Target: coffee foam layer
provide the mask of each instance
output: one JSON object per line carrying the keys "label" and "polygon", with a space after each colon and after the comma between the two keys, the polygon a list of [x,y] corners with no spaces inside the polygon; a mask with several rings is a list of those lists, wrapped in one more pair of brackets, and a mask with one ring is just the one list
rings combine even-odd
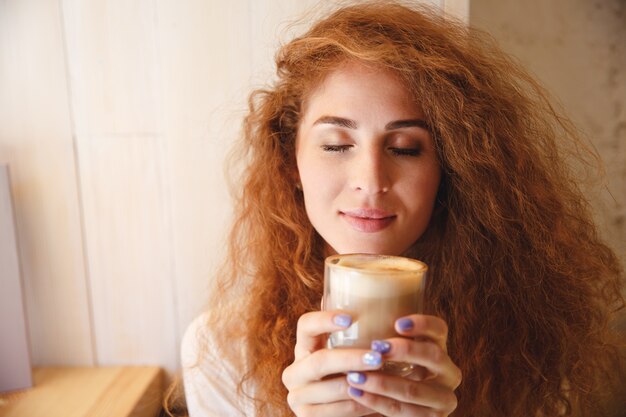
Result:
{"label": "coffee foam layer", "polygon": [[396,297],[412,293],[419,291],[424,274],[423,272],[409,271],[388,270],[390,274],[384,274],[385,269],[379,269],[372,273],[362,270],[355,271],[348,269],[337,268],[332,271],[329,281],[331,294],[335,297],[342,296],[339,294],[350,294],[357,297],[370,298]]}
{"label": "coffee foam layer", "polygon": [[367,257],[351,256],[338,258],[337,262],[333,264],[342,267],[375,272],[376,271],[383,272],[387,271],[391,272],[404,271],[408,272],[421,271],[425,269],[424,265],[418,262],[406,258],[396,257],[370,259]]}

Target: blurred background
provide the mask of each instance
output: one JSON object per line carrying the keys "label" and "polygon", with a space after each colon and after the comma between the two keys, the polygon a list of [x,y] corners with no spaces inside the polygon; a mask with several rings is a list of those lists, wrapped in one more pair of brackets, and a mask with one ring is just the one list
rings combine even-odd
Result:
{"label": "blurred background", "polygon": [[[209,283],[224,253],[223,240],[231,210],[222,162],[240,128],[248,93],[272,78],[273,55],[278,45],[300,31],[315,16],[332,6],[332,2],[277,0],[158,0],[62,0],[56,1],[0,0],[0,162],[9,164],[16,221],[17,244],[33,365],[159,365],[171,373],[178,369],[179,342],[188,323],[206,307]],[[502,45],[536,75],[590,139],[605,163],[606,181],[591,194],[601,233],[624,261],[626,252],[626,3],[622,0],[468,0],[460,1],[430,1],[494,35]],[[287,24],[308,10],[308,14],[295,25]]]}
{"label": "blurred background", "polygon": [[[528,0],[524,1],[506,0],[470,0],[469,17],[470,24],[489,32],[496,38],[504,50],[513,55],[542,82],[553,96],[555,104],[561,107],[588,138],[604,164],[605,177],[587,189],[601,235],[620,257],[622,265],[626,265],[626,0]],[[623,373],[621,388],[612,395],[612,416],[626,417],[626,379]],[[622,312],[617,323],[626,341],[626,315]]]}

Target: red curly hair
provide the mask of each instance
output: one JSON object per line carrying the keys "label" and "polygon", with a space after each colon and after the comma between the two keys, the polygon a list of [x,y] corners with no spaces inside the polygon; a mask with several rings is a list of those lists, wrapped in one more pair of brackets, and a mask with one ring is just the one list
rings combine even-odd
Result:
{"label": "red curly hair", "polygon": [[[219,276],[210,325],[219,332],[221,342],[239,337],[246,346],[246,357],[236,357],[225,345],[221,351],[244,368],[240,388],[252,383],[258,416],[291,416],[280,374],[293,360],[297,320],[303,313],[320,308],[324,242],[312,227],[305,212],[302,193],[296,187],[295,140],[302,109],[308,93],[332,70],[348,59],[391,70],[399,76],[422,107],[433,133],[443,174],[435,211],[427,230],[405,255],[423,259],[432,269],[425,296],[427,313],[442,317],[449,324],[449,354],[465,375],[459,390],[457,416],[518,416],[585,415],[597,412],[618,360],[617,337],[609,327],[613,316],[622,306],[623,271],[614,253],[599,238],[586,200],[567,161],[595,162],[573,128],[549,103],[546,92],[515,62],[501,52],[490,37],[427,8],[386,1],[343,7],[315,24],[308,32],[283,46],[276,58],[278,81],[270,88],[253,92],[236,160],[245,162],[241,175],[243,187],[236,204],[235,222],[230,236],[227,261]],[[241,314],[234,327],[228,306],[236,292]]]}

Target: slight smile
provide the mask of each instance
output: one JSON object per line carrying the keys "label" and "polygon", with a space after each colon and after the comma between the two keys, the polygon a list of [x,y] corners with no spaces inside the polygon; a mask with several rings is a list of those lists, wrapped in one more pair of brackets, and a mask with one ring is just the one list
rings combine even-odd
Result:
{"label": "slight smile", "polygon": [[382,230],[389,226],[397,217],[395,214],[384,211],[384,210],[368,208],[358,208],[360,209],[348,210],[339,212],[340,216],[354,229],[360,232],[369,233],[374,233]]}

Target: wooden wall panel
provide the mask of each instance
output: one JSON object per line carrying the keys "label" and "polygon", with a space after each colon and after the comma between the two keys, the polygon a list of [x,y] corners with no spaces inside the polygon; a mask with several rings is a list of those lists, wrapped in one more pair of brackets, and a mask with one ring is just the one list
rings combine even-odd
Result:
{"label": "wooden wall panel", "polygon": [[169,176],[165,156],[164,140],[159,130],[161,114],[161,92],[157,37],[157,11],[154,1],[125,2],[121,1],[84,2],[77,0],[63,1],[64,20],[67,36],[69,70],[72,82],[71,99],[76,116],[75,129],[84,212],[85,243],[92,294],[94,331],[98,364],[158,364],[174,370],[178,363],[173,251]]}
{"label": "wooden wall panel", "polygon": [[93,317],[98,365],[137,364],[158,364],[171,370],[177,367],[176,314],[173,295],[174,275],[172,259],[171,225],[168,210],[169,204],[161,154],[162,138],[157,136],[84,136],[80,138],[79,152],[85,216],[86,245],[89,256],[89,269],[93,298]]}
{"label": "wooden wall panel", "polygon": [[223,256],[224,235],[231,213],[230,199],[223,172],[223,160],[239,131],[245,103],[245,95],[250,69],[249,57],[250,41],[249,33],[245,29],[250,19],[248,2],[221,2],[217,5],[202,0],[183,2],[164,2],[157,4],[158,38],[162,115],[159,120],[165,151],[165,162],[169,173],[173,252],[176,278],[174,284],[178,310],[178,342],[190,321],[206,307],[209,286]]}
{"label": "wooden wall panel", "polygon": [[68,70],[70,75],[75,132],[78,136],[94,134],[127,134],[132,131],[150,135],[156,131],[159,99],[158,69],[156,58],[156,12],[153,0],[126,1],[116,0],[82,1],[78,0],[61,0],[68,55]]}
{"label": "wooden wall panel", "polygon": [[89,315],[89,306],[82,246],[81,224],[68,96],[61,19],[57,2],[23,1],[2,1],[0,5],[0,161],[10,165],[22,274],[24,281],[32,356],[35,365],[48,364],[90,365],[94,362]]}

